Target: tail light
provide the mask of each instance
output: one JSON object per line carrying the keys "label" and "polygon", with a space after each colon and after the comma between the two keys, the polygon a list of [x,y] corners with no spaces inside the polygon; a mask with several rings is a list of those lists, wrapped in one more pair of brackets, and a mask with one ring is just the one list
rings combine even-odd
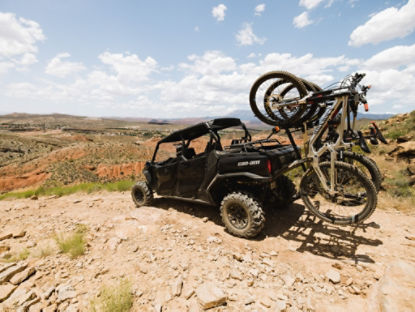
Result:
{"label": "tail light", "polygon": [[272,165],[270,160],[268,158],[267,163],[267,167],[270,174],[272,173]]}

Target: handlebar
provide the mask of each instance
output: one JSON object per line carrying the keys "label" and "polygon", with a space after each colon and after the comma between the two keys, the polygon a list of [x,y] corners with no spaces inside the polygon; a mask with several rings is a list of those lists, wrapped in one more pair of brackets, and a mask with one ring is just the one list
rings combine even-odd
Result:
{"label": "handlebar", "polygon": [[357,73],[352,77],[352,81],[350,86],[352,89],[356,89],[355,88],[359,83],[365,76],[367,74],[363,73]]}

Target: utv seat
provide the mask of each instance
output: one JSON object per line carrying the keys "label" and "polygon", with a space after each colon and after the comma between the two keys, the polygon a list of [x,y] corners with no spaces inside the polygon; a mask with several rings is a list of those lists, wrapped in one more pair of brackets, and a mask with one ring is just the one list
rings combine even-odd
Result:
{"label": "utv seat", "polygon": [[189,149],[185,149],[183,152],[183,156],[187,159],[190,159],[194,157],[196,154],[194,148],[187,148]]}
{"label": "utv seat", "polygon": [[205,149],[204,153],[209,153],[213,150],[220,151],[224,150],[223,149],[220,143],[216,142],[208,142]]}

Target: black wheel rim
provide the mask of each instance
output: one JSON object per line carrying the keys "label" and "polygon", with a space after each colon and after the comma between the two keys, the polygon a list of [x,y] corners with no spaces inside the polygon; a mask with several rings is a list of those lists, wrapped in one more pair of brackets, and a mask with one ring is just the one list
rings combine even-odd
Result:
{"label": "black wheel rim", "polygon": [[138,189],[135,189],[134,192],[134,196],[135,200],[139,203],[142,203],[144,199],[144,195],[142,191]]}
{"label": "black wheel rim", "polygon": [[233,226],[238,229],[245,229],[248,224],[248,214],[242,206],[235,204],[233,204],[228,207],[227,212],[227,216],[232,226]]}

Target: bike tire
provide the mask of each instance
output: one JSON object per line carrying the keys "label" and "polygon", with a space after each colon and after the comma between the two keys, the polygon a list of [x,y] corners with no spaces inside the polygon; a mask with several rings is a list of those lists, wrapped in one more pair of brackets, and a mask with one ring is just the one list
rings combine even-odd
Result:
{"label": "bike tire", "polygon": [[378,194],[381,187],[382,177],[379,169],[376,163],[371,159],[367,156],[352,152],[348,151],[343,151],[343,157],[346,162],[356,166],[365,174],[368,176],[374,185]]}
{"label": "bike tire", "polygon": [[296,121],[300,118],[305,111],[306,107],[302,105],[297,106],[291,115],[287,118],[275,115],[273,116],[268,114],[267,111],[261,112],[260,108],[263,107],[269,106],[269,97],[272,95],[265,92],[269,91],[269,85],[262,96],[261,94],[260,87],[268,81],[272,84],[272,80],[278,79],[278,85],[282,85],[284,83],[291,83],[297,91],[300,97],[303,97],[308,93],[301,79],[290,73],[283,71],[272,71],[274,72],[269,72],[259,77],[251,87],[249,97],[251,109],[257,118],[265,123],[273,126],[286,127],[290,127],[294,125]]}
{"label": "bike tire", "polygon": [[[305,174],[300,183],[300,195],[305,205],[309,210],[312,213],[323,220],[334,224],[343,225],[347,225],[360,223],[369,218],[376,209],[377,199],[377,195],[375,187],[368,177],[364,174],[355,166],[342,162],[336,161],[334,165],[337,175],[337,179],[335,187],[339,194],[342,194],[345,199],[331,198],[322,187],[315,171],[311,167]],[[330,162],[322,162],[319,165],[323,173],[327,179],[330,169]],[[346,183],[350,184],[350,191],[358,189],[362,191],[354,195],[344,191],[344,187]],[[335,204],[339,206],[337,209],[348,212],[339,214],[333,211]],[[353,208],[353,213],[349,214]]]}
{"label": "bike tire", "polygon": [[[349,151],[343,151],[342,156],[337,158],[338,161],[343,161],[347,163],[358,167],[362,172],[368,176],[376,188],[376,192],[380,191],[382,180],[382,176],[380,171],[376,163],[370,158],[364,155],[363,155]],[[330,154],[325,154],[322,161],[330,161]]]}
{"label": "bike tire", "polygon": [[[314,114],[310,117],[308,119],[306,122],[307,122],[308,127],[312,127],[315,125],[313,125],[315,121],[318,121],[325,112],[326,111],[326,107],[324,106],[317,105],[317,109],[316,109]],[[323,90],[321,87],[314,83],[313,82],[309,82],[316,90],[318,92]]]}
{"label": "bike tire", "polygon": [[[311,104],[313,105],[307,104],[309,105],[303,105],[306,107],[302,115],[293,126],[300,126],[312,116],[313,116],[318,106],[319,105]],[[313,84],[304,79],[301,79],[306,88],[307,92],[314,92],[318,91]],[[290,92],[295,86],[292,84],[288,84],[280,93],[280,97],[284,98],[286,94]],[[278,117],[271,111],[270,106],[264,105],[264,107],[270,117],[274,119]],[[277,109],[282,118],[286,120],[290,118],[287,114],[283,108],[281,109]],[[266,94],[271,93],[275,87],[273,83],[267,90]],[[271,92],[268,91],[271,90]]]}

